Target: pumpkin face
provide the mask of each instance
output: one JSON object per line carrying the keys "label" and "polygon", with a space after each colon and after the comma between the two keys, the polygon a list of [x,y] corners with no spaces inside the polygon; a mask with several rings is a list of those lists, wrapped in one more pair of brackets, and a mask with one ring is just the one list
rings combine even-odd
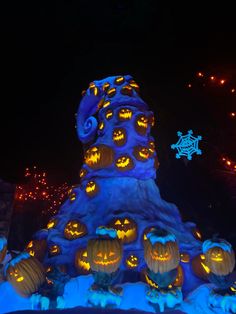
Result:
{"label": "pumpkin face", "polygon": [[79,249],[76,253],[75,260],[75,266],[79,274],[88,274],[90,271],[90,265],[88,261],[88,256],[87,249],[85,248],[81,248],[83,249]]}
{"label": "pumpkin face", "polygon": [[125,77],[120,76],[118,77],[114,80],[114,82],[116,85],[120,85],[123,84],[125,79],[123,78]]}
{"label": "pumpkin face", "polygon": [[137,146],[135,147],[134,148],[133,153],[136,159],[143,162],[147,161],[150,155],[149,154],[149,149],[147,147],[141,146]]}
{"label": "pumpkin face", "polygon": [[128,217],[129,218],[125,218],[119,217],[121,218],[116,218],[111,221],[108,225],[111,228],[115,229],[117,232],[117,236],[121,241],[123,244],[128,243],[135,241],[135,240],[137,236],[137,226],[135,222],[135,221]]}
{"label": "pumpkin face", "polygon": [[90,147],[86,152],[84,158],[86,165],[93,169],[99,169],[110,166],[112,163],[114,158],[114,154],[113,150],[109,146],[101,144],[102,145]]}
{"label": "pumpkin face", "polygon": [[28,297],[37,291],[41,285],[45,282],[45,271],[43,267],[39,261],[35,258],[30,256],[27,252],[22,253],[7,264],[6,273],[6,277],[7,281],[11,283],[14,288],[20,295],[24,297]]}
{"label": "pumpkin face", "polygon": [[220,247],[215,247],[210,249],[205,253],[206,259],[206,264],[213,273],[217,275],[227,275],[233,271],[235,263],[235,258],[234,253],[232,250],[231,252],[225,251]]}
{"label": "pumpkin face", "polygon": [[116,237],[115,239],[109,238],[99,238],[97,239],[92,239],[88,241],[87,249],[88,255],[88,260],[90,264],[92,270],[97,272],[112,273],[116,271],[118,269],[121,262],[122,256],[122,247],[120,242]]}
{"label": "pumpkin face", "polygon": [[97,195],[96,194],[99,192],[99,188],[96,182],[94,181],[89,181],[86,185],[85,189],[86,193],[89,197],[93,197]]}
{"label": "pumpkin face", "polygon": [[116,160],[115,165],[118,170],[123,172],[124,171],[128,171],[133,169],[134,167],[134,163],[132,159],[128,155],[124,155],[122,156],[121,156]]}
{"label": "pumpkin face", "polygon": [[118,112],[118,118],[120,121],[124,121],[129,120],[131,119],[133,114],[132,110],[131,110],[127,108],[121,108]]}
{"label": "pumpkin face", "polygon": [[185,253],[181,253],[180,256],[180,258],[181,262],[185,263],[189,263],[190,262],[190,258],[189,254],[184,252]]}
{"label": "pumpkin face", "polygon": [[138,94],[140,89],[139,86],[134,80],[133,80],[131,80],[130,79],[129,84]]}
{"label": "pumpkin face", "polygon": [[147,235],[147,240],[143,242],[144,244],[144,257],[147,264],[149,268],[155,273],[163,273],[171,270],[177,267],[179,263],[180,258],[178,246],[176,241],[174,235],[168,233],[167,231],[163,230],[152,229]]}
{"label": "pumpkin face", "polygon": [[86,175],[87,174],[87,170],[83,168],[80,170],[80,171],[79,175],[81,180],[83,180],[83,179]]}
{"label": "pumpkin face", "polygon": [[194,274],[198,277],[204,280],[207,280],[208,275],[210,271],[209,267],[207,267],[205,260],[206,258],[204,254],[200,254],[196,256],[191,260],[191,268]]}
{"label": "pumpkin face", "polygon": [[142,115],[138,115],[135,121],[135,129],[138,134],[142,135],[146,135],[146,134],[148,127],[148,119],[145,115],[141,114]]}
{"label": "pumpkin face", "polygon": [[77,220],[70,220],[66,225],[64,231],[64,237],[69,240],[71,240],[79,238],[84,236],[87,234],[87,230],[86,226],[79,221]]}
{"label": "pumpkin face", "polygon": [[122,128],[115,128],[113,132],[113,136],[112,136],[114,143],[118,146],[122,146],[126,144],[127,139],[126,130]]}
{"label": "pumpkin face", "polygon": [[149,155],[151,157],[154,155],[155,151],[155,145],[154,141],[149,141],[148,145]]}
{"label": "pumpkin face", "polygon": [[125,261],[127,268],[131,269],[135,268],[139,265],[139,261],[138,257],[132,254],[131,255],[127,257],[126,261]]}
{"label": "pumpkin face", "polygon": [[61,250],[59,246],[57,245],[52,245],[49,249],[49,256],[51,257],[59,255],[61,252]]}
{"label": "pumpkin face", "polygon": [[107,90],[107,93],[108,97],[112,98],[113,97],[115,96],[116,92],[116,88],[111,88]]}
{"label": "pumpkin face", "polygon": [[107,110],[105,116],[107,120],[110,120],[113,116],[113,111],[111,110]]}
{"label": "pumpkin face", "polygon": [[55,218],[51,218],[53,219],[50,219],[47,225],[47,229],[55,228],[58,222],[59,221]]}
{"label": "pumpkin face", "polygon": [[47,241],[44,239],[40,239],[42,240],[31,240],[27,245],[25,249],[25,251],[29,253],[30,255],[35,257],[40,261],[42,261],[43,260],[46,253],[47,245]]}

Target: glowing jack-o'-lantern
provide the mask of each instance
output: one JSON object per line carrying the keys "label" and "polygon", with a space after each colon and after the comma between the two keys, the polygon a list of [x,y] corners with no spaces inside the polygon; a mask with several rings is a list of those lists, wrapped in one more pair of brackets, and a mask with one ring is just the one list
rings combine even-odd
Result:
{"label": "glowing jack-o'-lantern", "polygon": [[112,229],[109,229],[105,227],[98,227],[96,233],[100,236],[97,238],[88,240],[88,246],[87,244],[88,259],[91,269],[96,272],[111,273],[117,271],[120,265],[122,257],[122,247],[121,243],[116,236],[116,231]]}
{"label": "glowing jack-o'-lantern", "polygon": [[85,236],[87,233],[87,229],[85,225],[79,221],[77,220],[70,220],[66,225],[64,229],[64,237],[69,240],[71,240],[79,238]]}
{"label": "glowing jack-o'-lantern", "polygon": [[37,291],[41,285],[45,282],[45,271],[41,263],[35,258],[29,255],[27,252],[23,252],[14,258],[7,264],[5,270],[7,282],[8,280],[14,288],[20,295],[24,297],[28,297]]}
{"label": "glowing jack-o'-lantern", "polygon": [[126,144],[127,139],[126,130],[123,128],[115,128],[113,131],[113,139],[114,143],[118,146],[122,146]]}
{"label": "glowing jack-o'-lantern", "polygon": [[106,92],[109,88],[110,87],[110,83],[109,82],[105,82],[103,85],[102,89]]}
{"label": "glowing jack-o'-lantern", "polygon": [[121,94],[129,96],[132,96],[133,95],[133,91],[131,86],[130,85],[126,85],[122,87],[120,93],[121,91]]}
{"label": "glowing jack-o'-lantern", "polygon": [[59,245],[53,245],[49,247],[49,256],[51,257],[59,255],[61,253],[61,249],[60,249]]}
{"label": "glowing jack-o'-lantern", "polygon": [[0,236],[0,263],[4,260],[7,252],[7,240],[4,236]]}
{"label": "glowing jack-o'-lantern", "polygon": [[154,155],[155,151],[155,142],[153,141],[149,141],[148,145],[149,155],[151,157]]}
{"label": "glowing jack-o'-lantern", "polygon": [[120,77],[115,78],[114,82],[116,85],[120,85],[124,83],[124,79],[125,80],[123,76],[118,76]]}
{"label": "glowing jack-o'-lantern", "polygon": [[113,162],[114,157],[114,153],[112,148],[106,145],[100,144],[102,145],[90,147],[85,153],[84,159],[86,164],[91,168],[94,169],[99,169],[104,168],[110,166]]}
{"label": "glowing jack-o'-lantern", "polygon": [[206,266],[210,269],[210,272],[220,276],[224,276],[229,274],[233,271],[235,264],[235,256],[234,252],[230,243],[223,239],[211,239],[213,240],[208,240],[204,241],[203,246],[203,252],[206,258],[205,261]]}
{"label": "glowing jack-o'-lantern", "polygon": [[124,121],[129,120],[132,118],[133,113],[131,109],[127,108],[121,108],[118,112],[118,118],[120,121]]}
{"label": "glowing jack-o'-lantern", "polygon": [[137,268],[139,264],[139,260],[138,257],[132,254],[130,255],[126,258],[125,264],[126,263],[127,268],[132,269],[136,268],[136,266]]}
{"label": "glowing jack-o'-lantern", "polygon": [[48,223],[47,225],[47,229],[55,228],[56,227],[58,222],[57,218],[51,218]]}
{"label": "glowing jack-o'-lantern", "polygon": [[83,179],[87,174],[87,170],[84,168],[83,167],[80,171],[79,176],[82,181]]}
{"label": "glowing jack-o'-lantern", "polygon": [[210,269],[209,268],[206,264],[205,262],[206,258],[204,254],[199,254],[197,255],[191,259],[191,268],[194,274],[198,277],[204,280],[207,280],[208,274],[210,273]]}
{"label": "glowing jack-o'-lantern", "polygon": [[82,248],[77,251],[75,257],[75,266],[79,274],[88,274],[90,271],[90,265],[88,261],[88,257],[87,250],[86,248]]}
{"label": "glowing jack-o'-lantern", "polygon": [[129,84],[138,94],[140,90],[140,89],[138,84],[133,80],[131,80],[130,79]]}
{"label": "glowing jack-o'-lantern", "polygon": [[151,270],[155,273],[164,273],[176,268],[178,266],[180,259],[179,249],[176,240],[175,236],[167,231],[162,229],[156,229],[152,228],[150,232],[146,235],[148,239],[142,243],[144,243],[144,257],[147,264],[150,270]]}
{"label": "glowing jack-o'-lantern", "polygon": [[25,251],[29,253],[32,256],[36,257],[39,261],[43,261],[44,257],[46,253],[47,245],[47,241],[44,239],[39,240],[35,239],[36,240],[31,240],[27,245],[25,249]]}
{"label": "glowing jack-o'-lantern", "polygon": [[110,96],[110,98],[115,96],[116,92],[116,88],[111,88],[107,90],[107,94],[109,98]]}
{"label": "glowing jack-o'-lantern", "polygon": [[99,190],[98,184],[94,181],[89,181],[86,185],[85,189],[86,193],[89,197],[93,197],[97,195],[96,194],[100,191]]}
{"label": "glowing jack-o'-lantern", "polygon": [[113,116],[113,111],[111,110],[107,110],[105,116],[107,120],[110,120]]}
{"label": "glowing jack-o'-lantern", "polygon": [[128,217],[118,217],[120,218],[115,218],[107,225],[111,228],[115,229],[117,232],[117,236],[121,241],[123,244],[128,243],[135,241],[135,240],[137,236],[137,225],[134,220]]}
{"label": "glowing jack-o'-lantern", "polygon": [[147,161],[150,156],[149,149],[147,147],[141,146],[140,145],[135,147],[134,146],[133,153],[136,159],[143,162]]}
{"label": "glowing jack-o'-lantern", "polygon": [[115,165],[118,170],[122,172],[132,170],[134,167],[134,163],[131,157],[127,155],[122,155],[124,156],[121,156],[116,160]]}
{"label": "glowing jack-o'-lantern", "polygon": [[146,135],[146,134],[148,127],[148,119],[145,115],[141,114],[137,116],[135,122],[135,130],[136,130],[138,134],[142,135]]}

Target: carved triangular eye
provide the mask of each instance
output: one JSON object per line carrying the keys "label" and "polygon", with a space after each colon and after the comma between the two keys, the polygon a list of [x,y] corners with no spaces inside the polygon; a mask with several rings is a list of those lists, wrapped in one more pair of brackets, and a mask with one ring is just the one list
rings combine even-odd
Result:
{"label": "carved triangular eye", "polygon": [[97,257],[102,257],[102,253],[100,251],[98,254],[97,252]]}
{"label": "carved triangular eye", "polygon": [[115,253],[111,251],[109,254],[109,256],[114,256],[115,254]]}
{"label": "carved triangular eye", "polygon": [[74,228],[78,227],[78,225],[76,222],[74,225],[73,223],[73,227],[76,227]]}
{"label": "carved triangular eye", "polygon": [[121,225],[121,221],[119,220],[118,219],[115,223],[115,225]]}
{"label": "carved triangular eye", "polygon": [[125,219],[124,222],[124,224],[129,224],[131,222],[127,219]]}
{"label": "carved triangular eye", "polygon": [[87,251],[85,251],[82,255],[83,257],[87,257]]}

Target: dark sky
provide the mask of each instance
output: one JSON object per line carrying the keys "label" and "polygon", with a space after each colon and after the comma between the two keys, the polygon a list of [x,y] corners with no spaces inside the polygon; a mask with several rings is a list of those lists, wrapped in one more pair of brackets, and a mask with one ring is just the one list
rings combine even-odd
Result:
{"label": "dark sky", "polygon": [[[152,0],[59,1],[5,1],[1,6],[1,114],[0,131],[1,147],[0,178],[16,183],[22,180],[25,167],[35,165],[51,174],[55,181],[74,183],[78,182],[78,172],[82,162],[82,147],[77,139],[74,116],[81,98],[81,91],[86,88],[90,82],[111,75],[131,74],[141,87],[141,95],[148,102],[156,117],[157,124],[154,130],[161,165],[158,180],[164,198],[177,203],[185,217],[204,223],[206,210],[211,215],[213,228],[219,226],[223,211],[228,210],[229,229],[235,230],[233,223],[235,203],[231,202],[228,179],[214,171],[218,167],[217,160],[222,153],[236,159],[235,143],[236,139],[235,121],[228,121],[228,111],[236,110],[235,99],[228,95],[226,89],[204,89],[198,84],[191,90],[186,89],[186,84],[190,81],[196,82],[196,72],[201,71],[225,77],[229,81],[236,86],[236,32],[235,13],[229,1],[218,4],[214,2],[206,7],[206,1],[173,2]],[[175,159],[174,153],[169,146],[177,140],[176,133],[179,129],[184,132],[190,129],[203,136],[202,148],[205,153],[187,164]]]}

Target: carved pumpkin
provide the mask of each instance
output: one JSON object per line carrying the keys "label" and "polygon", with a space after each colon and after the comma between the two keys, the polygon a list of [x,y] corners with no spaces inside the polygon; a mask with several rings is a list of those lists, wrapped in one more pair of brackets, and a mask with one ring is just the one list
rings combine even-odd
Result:
{"label": "carved pumpkin", "polygon": [[150,155],[149,154],[149,149],[147,147],[141,146],[140,145],[135,147],[134,146],[133,153],[133,154],[137,160],[144,162],[147,161]]}
{"label": "carved pumpkin", "polygon": [[151,270],[155,273],[164,273],[176,268],[179,264],[180,258],[179,249],[176,240],[175,236],[167,231],[162,229],[152,229],[147,235],[147,240],[143,242],[144,244],[144,257],[147,264],[150,270]]}
{"label": "carved pumpkin", "polygon": [[103,102],[103,108],[105,108],[109,106],[110,106],[111,102],[108,100],[107,100]]}
{"label": "carved pumpkin", "polygon": [[210,271],[206,264],[205,263],[205,259],[206,259],[204,254],[198,254],[198,255],[192,258],[191,263],[191,268],[194,274],[198,277],[204,280],[207,280],[208,275]]}
{"label": "carved pumpkin", "polygon": [[44,257],[46,253],[47,246],[47,242],[46,239],[42,239],[40,240],[34,239],[36,240],[31,240],[27,245],[25,249],[25,251],[29,253],[32,256],[36,257],[39,261],[43,261]]}
{"label": "carved pumpkin", "polygon": [[96,272],[101,272],[110,274],[118,270],[121,262],[122,256],[122,247],[121,242],[117,239],[115,230],[104,227],[98,227],[96,233],[100,236],[97,238],[88,240],[88,246],[87,244],[88,259],[91,269]]}
{"label": "carved pumpkin", "polygon": [[5,258],[7,251],[7,240],[4,236],[0,236],[0,265]]}
{"label": "carved pumpkin", "polygon": [[35,258],[31,256],[26,252],[20,254],[9,262],[6,266],[5,271],[7,280],[22,297],[28,297],[37,291],[41,285],[45,282],[45,271],[41,263]]}
{"label": "carved pumpkin", "polygon": [[132,170],[134,167],[134,163],[132,159],[132,158],[127,155],[122,155],[124,156],[121,156],[116,160],[115,165],[118,170],[123,172],[126,171]]}
{"label": "carved pumpkin", "polygon": [[182,263],[189,263],[190,261],[190,257],[188,253],[183,252],[183,253],[180,254],[180,259]]}
{"label": "carved pumpkin", "polygon": [[106,92],[109,88],[110,87],[110,83],[109,82],[105,82],[103,85],[102,89]]}
{"label": "carved pumpkin", "polygon": [[122,146],[126,144],[127,139],[126,130],[123,128],[115,128],[113,131],[113,138],[112,136],[114,143],[118,146]]}
{"label": "carved pumpkin", "polygon": [[132,269],[136,268],[136,266],[137,268],[139,264],[139,260],[138,257],[132,254],[130,255],[126,258],[125,264],[126,263],[127,268]]}
{"label": "carved pumpkin", "polygon": [[117,236],[121,241],[123,244],[132,242],[136,240],[137,234],[137,225],[134,220],[128,217],[118,217],[120,218],[115,218],[107,225],[111,228],[115,229],[117,232]]}
{"label": "carved pumpkin", "polygon": [[90,271],[90,265],[88,261],[88,255],[87,250],[86,248],[82,248],[77,251],[75,257],[75,266],[79,274],[88,274]]}
{"label": "carved pumpkin", "polygon": [[129,96],[132,96],[133,95],[133,91],[131,86],[130,85],[126,85],[122,87],[120,93],[121,91],[121,94]]}
{"label": "carved pumpkin", "polygon": [[115,96],[116,92],[116,88],[111,88],[107,90],[107,93],[108,97],[112,98],[113,97]]}
{"label": "carved pumpkin", "polygon": [[131,109],[127,108],[121,108],[118,112],[118,118],[120,121],[124,121],[129,120],[132,118],[133,113]]}
{"label": "carved pumpkin", "polygon": [[57,218],[51,218],[48,223],[47,225],[47,229],[55,228],[58,222]]}
{"label": "carved pumpkin", "polygon": [[149,156],[152,157],[154,155],[155,151],[155,142],[153,141],[149,141],[148,146],[149,152]]}
{"label": "carved pumpkin", "polygon": [[107,110],[105,116],[107,120],[110,120],[113,116],[113,111],[111,110]]}
{"label": "carved pumpkin", "polygon": [[60,249],[59,245],[52,245],[51,247],[50,245],[49,252],[49,256],[51,257],[59,255],[61,253],[61,249]]}
{"label": "carved pumpkin", "polygon": [[135,122],[135,129],[138,134],[142,135],[146,135],[148,127],[148,118],[143,114],[141,114],[137,116]]}
{"label": "carved pumpkin", "polygon": [[64,229],[64,237],[69,240],[71,240],[79,238],[85,236],[87,233],[87,229],[85,225],[79,221],[77,220],[70,220],[66,225]]}
{"label": "carved pumpkin", "polygon": [[225,240],[221,239],[211,239],[213,240],[208,240],[204,241],[203,246],[203,252],[206,258],[205,263],[209,268],[211,272],[217,275],[224,276],[229,274],[233,271],[235,264],[235,256],[234,252],[230,243]]}
{"label": "carved pumpkin", "polygon": [[99,187],[97,183],[94,181],[89,181],[86,185],[85,189],[86,193],[89,197],[93,197],[96,196],[96,195],[99,191]]}
{"label": "carved pumpkin", "polygon": [[110,166],[113,162],[114,157],[114,153],[112,148],[106,145],[100,144],[102,145],[90,147],[86,152],[84,158],[86,165],[93,169],[99,169],[104,168]]}
{"label": "carved pumpkin", "polygon": [[116,85],[120,85],[124,83],[124,79],[125,80],[123,76],[121,76],[117,77],[114,81],[114,82]]}
{"label": "carved pumpkin", "polygon": [[101,121],[98,126],[99,131],[102,131],[104,129],[105,125],[103,121]]}
{"label": "carved pumpkin", "polygon": [[140,89],[138,84],[133,80],[131,80],[130,79],[129,84],[138,94],[140,90]]}
{"label": "carved pumpkin", "polygon": [[83,179],[87,174],[87,170],[83,168],[80,170],[80,171],[79,175],[81,180],[83,180]]}

